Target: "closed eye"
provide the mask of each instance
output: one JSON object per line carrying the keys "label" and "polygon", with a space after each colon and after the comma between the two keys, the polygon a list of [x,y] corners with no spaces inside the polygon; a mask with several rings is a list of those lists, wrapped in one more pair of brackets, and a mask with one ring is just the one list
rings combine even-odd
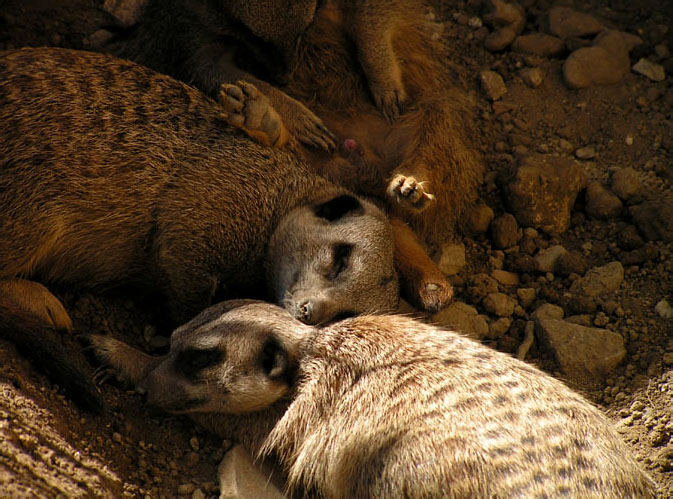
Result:
{"label": "closed eye", "polygon": [[334,280],[348,267],[351,254],[354,246],[350,244],[340,243],[333,246],[331,267],[326,277],[330,280]]}
{"label": "closed eye", "polygon": [[207,368],[221,363],[225,357],[225,352],[217,348],[211,349],[188,349],[180,352],[177,357],[175,363],[177,370],[187,377],[195,377],[198,373]]}

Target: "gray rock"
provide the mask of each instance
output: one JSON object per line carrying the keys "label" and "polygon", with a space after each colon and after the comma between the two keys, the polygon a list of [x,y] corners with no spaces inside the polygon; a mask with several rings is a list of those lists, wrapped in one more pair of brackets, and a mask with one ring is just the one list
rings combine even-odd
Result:
{"label": "gray rock", "polygon": [[481,86],[487,96],[491,101],[495,101],[499,99],[507,92],[507,88],[501,76],[496,72],[488,70],[485,70],[480,72],[480,80]]}
{"label": "gray rock", "polygon": [[623,338],[618,334],[605,329],[589,327],[571,323],[563,320],[546,318],[536,321],[536,331],[541,340],[553,354],[557,361],[561,370],[564,374],[577,382],[589,385],[595,385],[598,380],[612,371],[623,359],[626,354]]}
{"label": "gray rock", "polygon": [[568,7],[560,6],[550,9],[548,16],[549,26],[549,33],[561,38],[580,37],[596,34],[604,30],[604,26],[600,22],[590,15],[576,11]]}
{"label": "gray rock", "polygon": [[536,290],[533,288],[518,288],[517,290],[517,294],[520,303],[522,307],[527,308],[533,303],[536,297]]}
{"label": "gray rock", "polygon": [[105,0],[102,8],[113,16],[125,27],[130,27],[138,21],[144,7],[148,0]]}
{"label": "gray rock", "polygon": [[509,27],[515,34],[519,34],[523,30],[525,23],[525,13],[522,7],[516,3],[509,3],[502,0],[487,0],[483,3],[490,7],[490,11],[483,16],[485,22],[495,27]]}
{"label": "gray rock", "polygon": [[506,213],[493,220],[491,224],[491,230],[493,243],[497,248],[504,249],[515,245],[519,238],[518,225],[514,216],[510,213]]}
{"label": "gray rock", "polygon": [[446,275],[454,275],[464,268],[466,263],[465,252],[465,246],[461,243],[454,244],[452,243],[443,245],[441,255],[438,265],[439,269]]}
{"label": "gray rock", "polygon": [[635,204],[642,201],[644,196],[644,187],[637,172],[633,168],[627,167],[629,168],[623,168],[614,173],[612,179],[611,190],[621,199],[629,204]]}
{"label": "gray rock", "polygon": [[540,68],[534,67],[536,68],[526,68],[522,69],[519,73],[521,77],[525,84],[532,88],[538,88],[542,83],[544,78],[544,74]]}
{"label": "gray rock", "polygon": [[480,340],[489,334],[489,327],[485,316],[479,314],[475,308],[462,302],[455,301],[439,313],[435,314],[431,319],[432,322],[456,331],[462,332],[474,339]]}
{"label": "gray rock", "polygon": [[655,307],[655,312],[661,317],[665,319],[673,319],[673,307],[669,304],[667,300],[663,299],[657,303]]}
{"label": "gray rock", "polygon": [[624,268],[620,262],[614,261],[603,266],[595,267],[587,272],[585,276],[577,280],[571,285],[570,290],[572,292],[592,298],[610,293],[618,289],[624,278]]}
{"label": "gray rock", "polygon": [[466,229],[473,234],[482,234],[487,231],[494,217],[494,213],[492,209],[482,201],[480,199],[468,212],[466,218]]}
{"label": "gray rock", "polygon": [[503,293],[496,292],[488,294],[484,300],[483,303],[484,308],[490,313],[502,317],[507,317],[513,314],[514,308],[517,304],[517,301],[511,297]]}
{"label": "gray rock", "polygon": [[563,254],[567,253],[567,251],[562,245],[555,245],[539,251],[537,255],[534,258],[536,265],[536,270],[542,273],[553,272],[557,261]]}
{"label": "gray rock", "polygon": [[583,168],[575,161],[564,157],[536,155],[530,155],[522,160],[520,165],[510,180],[505,180],[504,188],[507,202],[511,211],[521,225],[533,227],[557,234],[564,232],[569,227],[571,210],[578,194],[586,184],[586,175]]}
{"label": "gray rock", "polygon": [[484,41],[484,46],[488,51],[494,52],[503,50],[513,42],[516,36],[516,32],[511,27],[507,26],[494,31],[488,35]]}
{"label": "gray rock", "polygon": [[641,58],[637,63],[633,65],[632,69],[633,71],[642,75],[653,81],[663,81],[666,76],[664,68],[662,65],[654,63],[645,58]]}
{"label": "gray rock", "polygon": [[615,217],[621,213],[622,207],[622,203],[620,199],[602,186],[600,182],[594,181],[587,186],[586,193],[586,205],[585,209],[587,214],[595,218],[605,219]]}
{"label": "gray rock", "polygon": [[537,32],[518,36],[512,44],[512,51],[523,53],[536,55],[544,57],[552,57],[561,54],[565,49],[564,43],[560,38],[544,33]]}
{"label": "gray rock", "polygon": [[285,497],[280,490],[279,491],[253,462],[249,454],[241,445],[237,445],[226,453],[218,468],[218,476],[220,487],[220,499],[259,498],[272,499]]}
{"label": "gray rock", "polygon": [[673,242],[673,201],[665,199],[653,199],[631,207],[629,211],[633,221],[640,232],[649,240],[653,241],[662,240],[666,242]]}

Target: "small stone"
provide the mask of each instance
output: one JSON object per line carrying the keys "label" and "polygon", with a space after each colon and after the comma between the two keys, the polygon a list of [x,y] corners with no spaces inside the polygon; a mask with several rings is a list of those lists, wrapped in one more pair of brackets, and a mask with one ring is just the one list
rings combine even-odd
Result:
{"label": "small stone", "polygon": [[480,80],[482,88],[491,101],[495,101],[500,99],[507,92],[507,88],[501,76],[496,72],[488,70],[485,70],[480,73]]}
{"label": "small stone", "polygon": [[206,499],[206,497],[204,493],[199,489],[195,489],[191,496],[191,499]]}
{"label": "small stone", "polygon": [[125,27],[129,27],[136,23],[138,20],[146,3],[146,0],[105,0],[102,8],[116,18]]}
{"label": "small stone", "polygon": [[592,316],[588,314],[581,314],[579,315],[573,315],[566,318],[565,321],[570,323],[577,324],[588,327],[591,327],[593,324]]}
{"label": "small stone", "polygon": [[673,363],[673,352],[668,352],[670,353],[665,353],[662,358],[663,363],[667,365],[672,365]]}
{"label": "small stone", "polygon": [[519,238],[517,221],[511,213],[506,213],[492,221],[491,226],[492,239],[495,247],[503,249],[508,248],[515,245]]}
{"label": "small stone", "polygon": [[500,0],[487,0],[483,3],[490,7],[490,11],[483,16],[485,22],[493,26],[498,27],[507,26],[517,34],[523,30],[525,22],[525,13],[522,7],[516,3],[511,3]]}
{"label": "small stone", "polygon": [[189,444],[193,451],[198,451],[199,449],[199,441],[197,437],[195,436],[194,436],[190,438],[189,443]]}
{"label": "small stone", "polygon": [[637,205],[630,207],[629,212],[634,223],[638,229],[648,240],[653,241],[662,240],[669,243],[673,242],[673,201],[666,199],[652,199]]}
{"label": "small stone", "polygon": [[638,232],[635,226],[631,225],[627,225],[624,229],[620,230],[617,235],[617,243],[620,248],[627,251],[633,250],[641,247],[644,245],[644,241]]}
{"label": "small stone", "polygon": [[122,437],[120,433],[116,432],[115,431],[112,435],[112,438],[114,442],[121,444],[122,442]]}
{"label": "small stone", "polygon": [[599,267],[595,267],[587,272],[584,277],[573,282],[570,288],[571,292],[590,297],[595,297],[607,294],[617,290],[624,278],[624,268],[620,262],[615,261]]}
{"label": "small stone", "polygon": [[518,252],[506,254],[505,267],[508,269],[515,272],[526,273],[531,273],[536,271],[536,264],[534,259],[531,255]]}
{"label": "small stone", "polygon": [[586,193],[586,205],[585,209],[587,214],[595,218],[606,219],[616,217],[621,213],[622,207],[622,203],[620,199],[602,186],[600,182],[594,181],[587,186]]}
{"label": "small stone", "polygon": [[602,327],[606,326],[609,322],[609,318],[607,316],[604,312],[601,312],[597,313],[593,321],[594,326]]}
{"label": "small stone", "polygon": [[554,36],[543,33],[531,33],[523,35],[517,37],[512,44],[512,50],[516,52],[535,55],[543,57],[553,57],[562,53],[566,49],[562,40]]}
{"label": "small stone", "polygon": [[563,64],[563,75],[565,83],[571,88],[579,89],[587,87],[593,84],[605,85],[619,83],[624,76],[625,72],[614,59],[610,53],[602,47],[598,46],[581,48],[571,53]]}
{"label": "small stone", "polygon": [[487,295],[483,302],[484,309],[490,313],[502,317],[512,316],[514,308],[517,304],[516,300],[505,294],[497,292],[499,293],[491,293]]}
{"label": "small stone", "polygon": [[535,321],[538,321],[546,319],[555,319],[559,320],[563,319],[564,313],[563,309],[556,305],[546,303],[541,305],[533,312],[532,316]]}
{"label": "small stone", "polygon": [[452,244],[445,244],[442,248],[441,256],[438,265],[439,269],[445,274],[449,276],[454,275],[464,268],[466,264],[465,247],[462,243]]}
{"label": "small stone", "polygon": [[580,37],[597,34],[605,28],[600,22],[590,15],[576,11],[568,7],[560,6],[550,9],[548,16],[549,26],[549,33],[561,38]]}
{"label": "small stone", "polygon": [[653,81],[663,81],[666,77],[664,68],[662,65],[654,63],[645,58],[641,58],[632,68],[633,71],[642,75]]}
{"label": "small stone", "polygon": [[625,253],[620,256],[620,260],[622,264],[627,266],[638,265],[655,260],[659,257],[659,252],[656,246],[651,243],[647,244],[630,252]]}
{"label": "small stone", "polygon": [[98,48],[104,45],[113,38],[114,34],[106,29],[99,29],[90,35],[86,37],[83,41],[84,45],[88,47]]}
{"label": "small stone", "polygon": [[467,288],[467,294],[475,303],[481,301],[484,297],[490,293],[497,292],[498,290],[498,284],[496,280],[487,274],[479,273],[470,277]]}
{"label": "small stone", "polygon": [[536,67],[537,68],[525,68],[520,71],[520,75],[525,84],[532,88],[537,88],[542,84],[544,77],[543,73],[541,69]]}
{"label": "small stone", "polygon": [[585,257],[580,252],[574,251],[568,251],[568,252],[561,254],[555,263],[554,272],[561,276],[568,276],[572,274],[582,275],[586,272],[587,264]]}
{"label": "small stone", "polygon": [[519,276],[515,273],[497,269],[491,273],[492,277],[498,281],[501,285],[508,286],[517,286],[519,283]]}
{"label": "small stone", "polygon": [[485,317],[479,314],[475,308],[462,302],[457,301],[452,303],[442,311],[431,317],[432,322],[451,329],[465,334],[476,340],[480,340],[489,334],[489,327]]}
{"label": "small stone", "polygon": [[661,317],[665,319],[673,319],[673,308],[666,299],[663,299],[657,303],[655,307],[655,312]]}
{"label": "small stone", "polygon": [[186,457],[186,461],[188,466],[192,467],[197,465],[199,461],[199,454],[196,452],[189,452]]}
{"label": "small stone", "polygon": [[193,493],[196,488],[195,484],[190,483],[186,483],[178,486],[177,490],[177,494],[180,495],[189,495]]}
{"label": "small stone", "polygon": [[551,272],[553,271],[557,261],[561,255],[562,255],[568,252],[562,245],[556,245],[540,251],[534,258],[536,265],[536,270],[542,273]]}
{"label": "small stone", "polygon": [[575,151],[575,155],[578,159],[585,160],[594,158],[596,155],[595,147],[591,146],[587,146],[579,148]]}
{"label": "small stone", "polygon": [[620,169],[612,175],[612,179],[611,190],[621,199],[629,204],[635,204],[642,201],[644,197],[644,187],[637,172],[633,168],[629,167]]}
{"label": "small stone", "polygon": [[533,288],[518,288],[517,291],[517,295],[521,304],[524,308],[528,308],[534,301],[536,297],[536,290]]}
{"label": "small stone", "polygon": [[512,322],[511,318],[501,317],[489,325],[489,337],[494,339],[499,338],[505,334],[509,329]]}
{"label": "small stone", "polygon": [[156,336],[157,332],[156,327],[155,327],[151,325],[146,325],[143,330],[143,337],[146,342],[149,343],[151,342],[152,338]]}
{"label": "small stone", "polygon": [[516,32],[511,27],[507,26],[494,31],[488,35],[484,41],[484,47],[491,52],[495,52],[503,50],[512,43],[516,36]]}
{"label": "small stone", "polygon": [[473,234],[482,234],[487,231],[494,217],[494,213],[491,208],[480,200],[468,211],[467,216],[466,225],[467,230]]}

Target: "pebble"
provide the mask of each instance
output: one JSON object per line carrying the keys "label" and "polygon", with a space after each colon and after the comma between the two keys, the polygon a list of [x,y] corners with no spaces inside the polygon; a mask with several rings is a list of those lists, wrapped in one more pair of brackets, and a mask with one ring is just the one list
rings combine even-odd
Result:
{"label": "pebble", "polygon": [[115,431],[112,435],[112,438],[114,442],[121,444],[122,442],[122,437],[120,433],[116,432]]}
{"label": "pebble", "polygon": [[499,338],[505,334],[509,329],[511,325],[512,321],[510,318],[505,317],[501,317],[489,325],[489,337],[495,339]]}
{"label": "pebble", "polygon": [[487,336],[489,332],[489,326],[485,316],[479,314],[475,308],[463,302],[454,301],[442,311],[431,317],[432,322],[451,329],[465,334],[476,340],[480,340]]}
{"label": "pebble", "polygon": [[194,484],[190,483],[186,483],[178,486],[177,490],[177,494],[180,495],[189,495],[193,493],[195,491],[196,487]]}
{"label": "pebble", "polygon": [[84,46],[96,48],[101,47],[113,38],[114,34],[108,30],[104,29],[99,29],[85,38],[84,38],[83,42]]}
{"label": "pebble", "polygon": [[523,273],[530,273],[535,272],[536,268],[536,264],[534,258],[530,255],[525,253],[518,252],[506,255],[505,267],[512,271]]}
{"label": "pebble", "polygon": [[562,245],[554,245],[539,252],[534,258],[537,271],[542,273],[553,272],[556,262],[562,254],[567,253],[567,251]]}
{"label": "pebble", "polygon": [[583,275],[585,273],[587,266],[587,262],[583,255],[577,251],[569,251],[560,255],[556,261],[554,267],[554,272],[561,276],[568,276],[571,274]]}
{"label": "pebble", "polygon": [[486,204],[483,201],[479,200],[468,213],[466,222],[467,230],[474,234],[482,234],[487,231],[494,217],[494,211]]}
{"label": "pebble", "polygon": [[449,276],[454,275],[461,271],[466,266],[465,246],[461,243],[453,244],[455,243],[444,244],[442,248],[441,255],[438,265],[439,269],[446,275]]}
{"label": "pebble", "polygon": [[611,190],[621,199],[629,204],[635,204],[642,201],[644,197],[644,188],[639,175],[636,170],[630,167],[618,169],[612,176],[611,182]]}
{"label": "pebble", "polygon": [[630,207],[629,212],[634,223],[642,235],[648,240],[653,241],[662,240],[669,243],[673,242],[673,201],[668,199],[655,198]]}
{"label": "pebble", "polygon": [[491,10],[483,16],[484,21],[492,26],[499,27],[505,26],[510,28],[517,34],[523,30],[525,23],[525,13],[522,7],[516,3],[511,3],[500,0],[488,0],[485,4],[490,5]]}
{"label": "pebble", "polygon": [[664,68],[662,65],[654,63],[645,58],[641,58],[637,63],[633,65],[632,70],[635,72],[647,77],[650,80],[659,82],[664,80],[666,76]]}
{"label": "pebble", "polygon": [[655,307],[655,312],[661,317],[665,319],[673,319],[673,308],[666,299],[663,299],[657,303]]}
{"label": "pebble", "polygon": [[503,293],[496,292],[488,294],[484,300],[483,305],[487,312],[502,317],[507,317],[513,315],[514,308],[517,304],[516,300]]}
{"label": "pebble", "polygon": [[613,292],[618,289],[624,278],[624,269],[621,263],[617,261],[614,261],[599,267],[595,267],[588,271],[584,277],[577,280],[571,285],[570,290],[573,293],[577,293],[589,297],[595,297]]}
{"label": "pebble", "polygon": [[484,47],[491,52],[495,52],[503,50],[510,45],[511,45],[516,37],[516,33],[511,27],[505,27],[494,31],[487,36],[484,41]]}
{"label": "pebble", "polygon": [[505,213],[492,221],[491,226],[491,233],[493,242],[496,248],[504,249],[515,245],[518,241],[519,237],[517,221],[513,215],[509,213]]}
{"label": "pebble", "polygon": [[197,489],[192,493],[191,498],[192,499],[206,499],[206,497],[204,493],[199,489]]}
{"label": "pebble", "polygon": [[622,207],[622,202],[618,197],[603,187],[601,183],[597,181],[593,181],[587,186],[586,193],[586,203],[585,210],[587,214],[595,218],[604,219],[616,217],[621,213]]}
{"label": "pebble", "polygon": [[595,148],[592,146],[587,146],[579,148],[575,151],[575,156],[579,159],[584,160],[591,159],[595,158],[596,154]]}
{"label": "pebble", "polygon": [[599,33],[604,29],[604,25],[590,15],[576,11],[568,7],[560,6],[550,9],[548,14],[549,32],[550,33],[561,38],[578,37],[582,37]]}
{"label": "pebble", "polygon": [[520,75],[525,84],[532,88],[537,88],[543,83],[544,75],[541,69],[536,67],[537,68],[525,68],[520,71]]}
{"label": "pebble", "polygon": [[507,88],[501,76],[496,72],[488,70],[485,70],[480,73],[480,78],[481,86],[488,98],[492,101],[497,101],[504,95],[507,93]]}
{"label": "pebble", "polygon": [[104,10],[113,16],[125,27],[129,27],[136,23],[140,16],[146,2],[145,0],[105,0],[103,7]]}
{"label": "pebble", "polygon": [[498,281],[501,285],[508,286],[517,286],[519,283],[519,278],[518,274],[498,269],[496,269],[491,272],[492,277]]}
{"label": "pebble", "polygon": [[475,302],[479,302],[490,293],[497,292],[498,290],[498,284],[496,280],[490,276],[484,273],[479,273],[470,277],[467,289],[468,296]]}
{"label": "pebble", "polygon": [[533,303],[536,297],[536,290],[533,288],[519,288],[516,292],[522,307],[527,308]]}
{"label": "pebble", "polygon": [[199,441],[197,437],[195,436],[194,436],[190,438],[189,443],[189,444],[193,451],[198,451],[199,449]]}
{"label": "pebble", "polygon": [[564,41],[559,38],[545,33],[537,33],[537,32],[519,36],[512,42],[512,50],[516,52],[535,55],[543,57],[553,57],[562,53],[565,49]]}

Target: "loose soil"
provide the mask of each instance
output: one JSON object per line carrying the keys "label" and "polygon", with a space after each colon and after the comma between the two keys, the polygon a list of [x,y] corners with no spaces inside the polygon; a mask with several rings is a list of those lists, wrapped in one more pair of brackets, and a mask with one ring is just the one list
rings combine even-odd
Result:
{"label": "loose soil", "polygon": [[[169,416],[145,407],[134,392],[112,381],[100,387],[108,409],[101,415],[90,415],[78,409],[6,342],[0,340],[0,496],[60,496],[205,497],[217,495],[216,467],[229,444],[199,429],[187,419]],[[631,167],[640,173],[650,194],[673,197],[673,76],[657,83],[631,72],[618,84],[572,91],[564,85],[561,74],[562,59],[542,58],[533,62],[545,72],[542,86],[530,89],[517,74],[532,61],[508,50],[494,54],[483,49],[483,31],[469,19],[479,14],[479,1],[464,2],[434,2],[452,56],[446,65],[476,98],[475,118],[482,132],[473,142],[483,152],[488,168],[481,198],[500,215],[506,208],[497,179],[499,171],[514,162],[517,151],[556,151],[561,138],[576,147],[593,146],[598,155],[583,164],[592,179],[606,181],[615,168]],[[577,388],[608,413],[639,460],[658,483],[661,497],[673,497],[673,320],[659,317],[654,305],[664,298],[673,303],[673,243],[653,242],[657,257],[638,265],[625,265],[625,279],[618,291],[599,300],[589,320],[607,322],[602,326],[624,335],[628,357],[598,386]],[[113,21],[102,9],[103,0],[0,0],[0,49],[47,45],[87,49],[86,38]],[[167,339],[156,335],[155,313],[129,292],[118,291],[113,294],[74,294],[68,289],[54,289],[72,315],[77,333],[103,333],[122,338],[148,351],[162,351]],[[646,41],[655,38],[673,50],[673,2],[647,1],[595,0],[577,5],[613,28],[640,34]],[[575,208],[571,228],[560,236],[539,235],[538,245],[562,244],[566,249],[584,252],[590,267],[620,259],[623,254],[616,241],[627,225],[627,218],[595,220],[583,215],[581,199]],[[492,247],[489,237],[465,238],[468,264],[454,280],[458,299],[469,302],[465,284],[472,273],[489,273],[503,255]],[[503,100],[511,110],[498,115],[478,86],[478,73],[489,68],[501,73],[509,89]],[[560,277],[521,275],[525,285],[537,288],[539,301],[557,302],[571,281]],[[487,343],[503,351],[514,352],[522,341],[526,315],[515,319],[507,334]],[[558,367],[545,349],[534,343],[526,359],[560,378]],[[82,346],[74,334],[61,340],[92,377],[97,364],[82,352]],[[536,12],[545,12],[552,1],[526,1],[529,26]],[[670,28],[661,36],[661,26]]]}

